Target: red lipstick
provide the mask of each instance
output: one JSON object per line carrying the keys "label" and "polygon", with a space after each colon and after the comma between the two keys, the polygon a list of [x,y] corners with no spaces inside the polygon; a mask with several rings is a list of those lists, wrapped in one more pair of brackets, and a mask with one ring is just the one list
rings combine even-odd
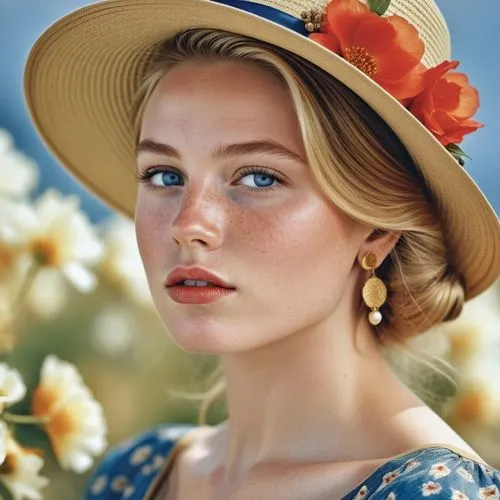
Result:
{"label": "red lipstick", "polygon": [[167,291],[169,295],[174,301],[185,304],[207,304],[215,301],[234,292],[236,289],[222,278],[207,270],[197,266],[188,267],[178,266],[168,274],[166,282]]}

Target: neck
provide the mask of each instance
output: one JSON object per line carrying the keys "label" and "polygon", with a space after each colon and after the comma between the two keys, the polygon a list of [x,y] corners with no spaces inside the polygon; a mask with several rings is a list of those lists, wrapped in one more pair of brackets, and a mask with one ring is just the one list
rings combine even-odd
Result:
{"label": "neck", "polygon": [[364,320],[355,324],[355,314],[346,314],[341,303],[332,316],[305,331],[296,332],[283,340],[251,352],[227,356],[222,359],[227,381],[227,400],[229,419],[222,425],[225,454],[225,475],[228,482],[237,481],[258,464],[272,462],[343,461],[355,458],[359,459],[372,447],[383,446],[383,442],[377,443],[376,426],[387,425],[387,420],[420,401],[397,379],[384,358],[371,326]]}

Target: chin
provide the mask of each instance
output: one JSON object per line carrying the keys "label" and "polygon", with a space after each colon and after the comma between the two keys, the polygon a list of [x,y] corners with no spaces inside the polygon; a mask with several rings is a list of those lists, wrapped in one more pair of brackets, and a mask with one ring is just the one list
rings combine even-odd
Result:
{"label": "chin", "polygon": [[262,346],[256,344],[255,336],[250,335],[250,332],[242,332],[242,329],[236,325],[229,326],[214,322],[210,325],[206,319],[200,324],[196,325],[197,321],[177,322],[170,320],[163,321],[166,329],[172,340],[178,347],[187,352],[195,354],[220,355],[224,355],[235,354],[250,351]]}
{"label": "chin", "polygon": [[220,337],[220,335],[214,336],[207,335],[203,332],[190,333],[177,333],[175,334],[169,331],[169,335],[175,344],[184,351],[194,354],[217,355],[223,355],[234,354],[248,350],[243,347],[232,342],[223,341]]}
{"label": "chin", "polygon": [[172,340],[178,347],[187,352],[199,354],[210,354],[214,355],[223,354],[228,354],[237,351],[238,347],[234,333],[228,332],[227,326],[223,327],[214,323],[210,325],[206,318],[202,321],[196,321],[196,318],[191,318],[186,321],[173,321],[170,317],[163,321],[165,327]]}

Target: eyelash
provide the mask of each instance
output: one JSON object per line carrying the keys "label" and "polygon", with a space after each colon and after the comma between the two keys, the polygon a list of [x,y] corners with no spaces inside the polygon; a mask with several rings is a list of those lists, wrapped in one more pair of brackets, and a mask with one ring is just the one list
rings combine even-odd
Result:
{"label": "eyelash", "polygon": [[[283,178],[275,173],[274,171],[265,167],[255,166],[250,166],[245,168],[240,172],[240,176],[238,177],[238,181],[251,174],[263,174],[273,178],[279,183],[266,187],[260,187],[256,188],[244,185],[244,188],[251,191],[269,191],[279,189],[284,182]],[[179,186],[161,186],[150,183],[150,179],[157,174],[168,172],[174,172],[182,177],[182,174],[176,169],[157,166],[153,166],[143,172],[136,175],[137,181],[143,183],[147,184],[148,188],[153,190],[160,189],[165,189],[169,187],[181,187]]]}

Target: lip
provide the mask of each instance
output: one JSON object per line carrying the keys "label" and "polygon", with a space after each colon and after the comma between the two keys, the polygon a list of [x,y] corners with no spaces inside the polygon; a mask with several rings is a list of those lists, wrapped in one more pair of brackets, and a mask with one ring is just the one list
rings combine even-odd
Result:
{"label": "lip", "polygon": [[219,299],[231,294],[236,293],[234,289],[219,287],[201,287],[191,286],[176,285],[167,287],[167,292],[171,299],[182,304],[208,304],[216,301]]}
{"label": "lip", "polygon": [[209,282],[219,287],[227,289],[236,289],[233,286],[217,275],[201,267],[197,266],[186,267],[184,266],[176,266],[168,275],[166,281],[166,287],[172,287],[177,283],[184,280],[200,280]]}

